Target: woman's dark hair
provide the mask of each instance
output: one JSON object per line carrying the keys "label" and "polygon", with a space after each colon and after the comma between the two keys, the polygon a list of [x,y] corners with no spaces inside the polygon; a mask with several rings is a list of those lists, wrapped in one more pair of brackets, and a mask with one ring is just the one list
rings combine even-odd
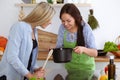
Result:
{"label": "woman's dark hair", "polygon": [[83,27],[81,23],[82,19],[82,17],[79,10],[75,5],[71,3],[66,3],[68,4],[65,4],[62,8],[60,12],[60,20],[62,15],[62,14],[66,13],[72,16],[75,20],[76,25],[78,26],[77,37],[77,44],[75,45],[80,46],[85,46],[85,43],[83,35]]}

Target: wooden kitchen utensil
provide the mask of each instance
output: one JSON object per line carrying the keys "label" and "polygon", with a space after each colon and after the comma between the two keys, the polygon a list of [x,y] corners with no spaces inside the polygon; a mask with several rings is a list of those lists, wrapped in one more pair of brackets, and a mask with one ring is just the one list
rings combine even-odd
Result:
{"label": "wooden kitchen utensil", "polygon": [[53,49],[51,49],[48,54],[47,58],[42,68],[43,69],[44,69],[48,61],[48,60],[52,54],[53,53]]}

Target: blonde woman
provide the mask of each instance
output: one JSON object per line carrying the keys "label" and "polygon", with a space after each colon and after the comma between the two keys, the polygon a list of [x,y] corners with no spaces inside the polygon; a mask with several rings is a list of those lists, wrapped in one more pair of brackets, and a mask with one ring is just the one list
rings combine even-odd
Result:
{"label": "blonde woman", "polygon": [[11,27],[8,39],[8,41],[4,54],[0,63],[0,80],[19,80],[26,80],[30,79],[34,77],[38,79],[41,78],[45,77],[45,70],[43,70],[37,66],[36,61],[37,61],[38,47],[38,38],[36,26],[41,26],[42,28],[46,28],[50,23],[51,25],[51,20],[54,14],[55,14],[55,10],[49,4],[45,2],[41,2],[32,10],[33,11],[22,20],[16,23]]}

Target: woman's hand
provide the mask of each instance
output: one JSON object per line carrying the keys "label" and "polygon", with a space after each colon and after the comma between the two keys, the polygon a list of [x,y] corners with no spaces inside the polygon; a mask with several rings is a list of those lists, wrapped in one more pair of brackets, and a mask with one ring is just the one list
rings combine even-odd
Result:
{"label": "woman's hand", "polygon": [[82,54],[84,51],[84,47],[80,46],[76,46],[73,50],[75,50],[73,51],[79,54]]}
{"label": "woman's hand", "polygon": [[97,55],[98,54],[96,49],[88,48],[81,46],[77,46],[73,49],[74,51],[75,52],[79,54],[82,54],[83,52],[87,55],[91,56],[92,57],[96,57]]}
{"label": "woman's hand", "polygon": [[45,70],[41,68],[38,68],[38,70],[37,68],[33,74],[29,72],[26,76],[29,80],[33,78],[40,80],[42,77],[42,80],[45,76]]}
{"label": "woman's hand", "polygon": [[38,69],[38,70],[33,73],[37,76],[38,79],[46,77],[45,76],[45,70],[41,68]]}

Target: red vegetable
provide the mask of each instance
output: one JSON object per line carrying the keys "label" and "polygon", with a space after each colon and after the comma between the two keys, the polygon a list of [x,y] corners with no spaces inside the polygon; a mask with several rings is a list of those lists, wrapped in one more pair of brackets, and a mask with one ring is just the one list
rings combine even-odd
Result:
{"label": "red vegetable", "polygon": [[5,49],[7,41],[7,38],[6,38],[2,36],[0,36],[0,47],[3,47]]}
{"label": "red vegetable", "polygon": [[108,67],[107,65],[104,69],[106,75],[107,73],[108,75]]}
{"label": "red vegetable", "polygon": [[117,46],[120,51],[120,44],[117,45]]}

